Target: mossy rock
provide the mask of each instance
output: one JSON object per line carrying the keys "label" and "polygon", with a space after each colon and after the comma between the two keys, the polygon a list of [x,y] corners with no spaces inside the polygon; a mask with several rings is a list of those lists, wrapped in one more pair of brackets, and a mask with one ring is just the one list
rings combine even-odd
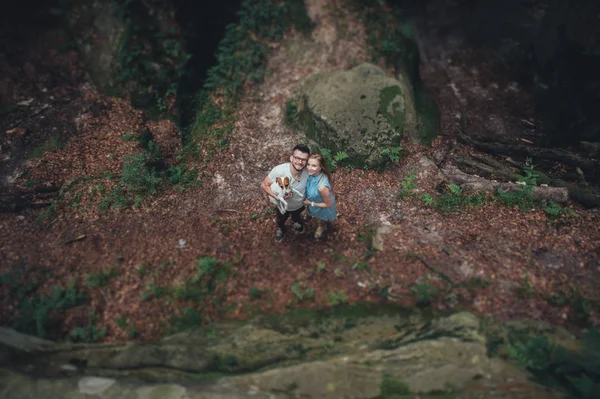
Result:
{"label": "mossy rock", "polygon": [[102,90],[108,93],[115,94],[119,92],[116,76],[121,67],[121,54],[127,30],[127,25],[124,18],[119,17],[117,2],[83,0],[69,8],[66,18],[69,30],[84,61],[88,72],[96,85]]}
{"label": "mossy rock", "polygon": [[[399,148],[402,139],[407,135],[413,142],[429,145],[437,133],[437,111],[435,105],[428,97],[419,84],[417,94],[419,104],[416,103],[414,86],[408,77],[401,74],[397,79],[389,77],[378,67],[367,62],[347,71],[329,72],[320,72],[310,76],[302,84],[296,101],[297,119],[313,146],[330,150],[332,154],[343,152],[349,156],[345,162],[357,167],[379,168],[390,161],[390,151],[395,148]],[[424,115],[419,115],[418,110],[422,110]]]}

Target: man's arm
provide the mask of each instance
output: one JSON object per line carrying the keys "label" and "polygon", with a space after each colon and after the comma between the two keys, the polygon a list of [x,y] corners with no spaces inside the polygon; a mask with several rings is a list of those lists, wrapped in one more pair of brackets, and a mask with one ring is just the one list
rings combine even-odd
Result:
{"label": "man's arm", "polygon": [[273,180],[271,180],[267,175],[261,184],[261,189],[268,195],[272,197],[276,200],[277,200],[277,196],[275,195],[271,189],[271,185],[273,184]]}

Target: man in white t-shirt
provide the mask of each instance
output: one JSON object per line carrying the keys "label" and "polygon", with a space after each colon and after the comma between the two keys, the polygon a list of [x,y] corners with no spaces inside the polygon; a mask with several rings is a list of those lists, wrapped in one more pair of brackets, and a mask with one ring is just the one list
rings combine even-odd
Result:
{"label": "man in white t-shirt", "polygon": [[261,184],[261,188],[265,193],[269,195],[271,202],[277,204],[278,199],[277,195],[272,191],[271,186],[279,177],[283,178],[288,177],[290,182],[291,193],[283,197],[286,202],[286,210],[282,212],[277,205],[275,208],[277,219],[277,227],[275,235],[276,242],[282,242],[285,230],[285,223],[290,215],[292,218],[293,226],[296,231],[301,233],[304,232],[304,225],[301,217],[301,213],[305,208],[303,204],[305,190],[308,177],[308,173],[305,168],[310,154],[310,150],[305,144],[299,144],[294,148],[290,157],[290,162],[279,165],[273,168]]}

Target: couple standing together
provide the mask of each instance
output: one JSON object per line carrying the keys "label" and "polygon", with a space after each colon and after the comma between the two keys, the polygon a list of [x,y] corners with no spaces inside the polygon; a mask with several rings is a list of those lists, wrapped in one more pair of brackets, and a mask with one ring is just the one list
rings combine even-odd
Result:
{"label": "couple standing together", "polygon": [[326,222],[331,222],[335,220],[337,214],[334,196],[331,185],[331,175],[321,154],[310,154],[310,150],[306,145],[300,144],[294,148],[290,157],[290,162],[281,164],[273,168],[261,184],[261,188],[270,198],[271,202],[277,204],[278,198],[270,186],[279,178],[289,178],[291,192],[282,198],[288,203],[285,211],[280,210],[278,206],[275,207],[277,216],[277,227],[275,235],[276,242],[282,242],[285,231],[285,223],[291,215],[294,229],[300,233],[304,232],[304,225],[301,215],[306,206],[308,215],[316,218],[318,222],[314,237],[318,239],[324,234],[326,227]]}

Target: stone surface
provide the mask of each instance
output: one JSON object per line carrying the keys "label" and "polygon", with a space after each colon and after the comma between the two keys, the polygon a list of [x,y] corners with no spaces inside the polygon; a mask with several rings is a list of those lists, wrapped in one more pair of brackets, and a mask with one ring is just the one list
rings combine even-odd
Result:
{"label": "stone surface", "polygon": [[44,340],[37,337],[21,334],[9,328],[0,327],[0,367],[9,364],[14,357],[20,353],[28,353],[40,351],[53,345],[51,341]]}
{"label": "stone surface", "polygon": [[303,101],[299,106],[301,119],[306,129],[307,136],[321,147],[331,150],[333,154],[342,151],[347,153],[352,164],[359,166],[379,167],[389,161],[390,149],[398,146],[405,133],[418,140],[417,122],[412,85],[407,79],[401,76],[397,79],[388,77],[379,67],[366,63],[347,71],[321,72],[311,75],[302,83],[301,94]]}
{"label": "stone surface", "polygon": [[374,235],[373,235],[371,244],[373,249],[383,252],[385,239],[384,240],[385,235],[386,235],[393,231],[392,226],[384,224],[377,227]]}
{"label": "stone surface", "polygon": [[86,64],[87,69],[95,83],[104,90],[114,89],[117,84],[117,72],[120,68],[120,53],[127,30],[125,19],[118,16],[118,4],[111,0],[79,0],[72,3],[67,16],[69,27],[76,41],[78,49]]}
{"label": "stone surface", "polygon": [[117,382],[113,379],[94,377],[85,377],[80,379],[78,383],[79,392],[90,395],[96,395],[100,394],[105,391]]}
{"label": "stone surface", "polygon": [[[487,356],[490,342],[496,345],[532,333],[555,334],[550,326],[523,322],[506,323],[484,331],[480,319],[467,312],[435,316],[417,310],[378,305],[365,304],[322,310],[300,310],[283,315],[263,316],[243,322],[225,322],[172,336],[152,344],[135,343],[118,345],[94,344],[55,344],[46,342],[33,352],[18,352],[16,343],[28,341],[18,333],[4,334],[6,347],[14,349],[17,361],[0,368],[0,398],[134,398],[145,399],[246,398],[344,398],[353,399],[382,397],[386,383],[424,398],[442,393],[449,398],[559,398],[555,394],[531,382],[528,374],[514,363]],[[558,331],[556,335],[563,342],[574,342],[567,333]],[[216,332],[208,337],[208,330]]]}
{"label": "stone surface", "polygon": [[179,385],[173,384],[165,384],[161,385],[142,387],[137,389],[136,391],[138,398],[143,399],[187,399],[187,389]]}
{"label": "stone surface", "polygon": [[419,160],[419,165],[417,171],[417,178],[419,182],[426,181],[431,181],[432,186],[436,186],[445,180],[445,176],[434,162],[430,159],[426,157],[421,157]]}

